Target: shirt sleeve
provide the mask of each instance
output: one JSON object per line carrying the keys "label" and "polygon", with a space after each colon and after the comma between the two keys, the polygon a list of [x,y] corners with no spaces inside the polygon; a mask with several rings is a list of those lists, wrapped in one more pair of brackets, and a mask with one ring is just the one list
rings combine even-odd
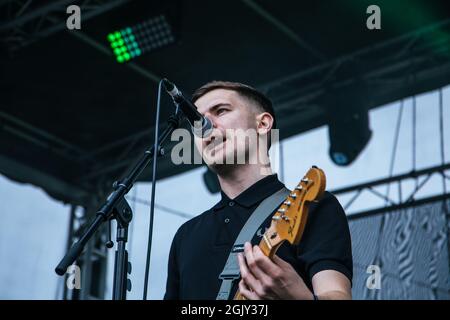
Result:
{"label": "shirt sleeve", "polygon": [[326,191],[319,203],[314,203],[310,205],[307,224],[305,228],[304,234],[297,251],[298,256],[305,268],[305,273],[309,278],[309,282],[315,274],[324,270],[333,270],[343,273],[352,283],[353,267],[351,241],[348,223],[344,210],[334,195]]}
{"label": "shirt sleeve", "polygon": [[166,287],[166,291],[164,296],[164,300],[176,300],[180,299],[180,294],[179,290],[180,286],[180,277],[178,263],[178,250],[180,238],[180,228],[175,235],[170,248],[168,263],[168,267]]}

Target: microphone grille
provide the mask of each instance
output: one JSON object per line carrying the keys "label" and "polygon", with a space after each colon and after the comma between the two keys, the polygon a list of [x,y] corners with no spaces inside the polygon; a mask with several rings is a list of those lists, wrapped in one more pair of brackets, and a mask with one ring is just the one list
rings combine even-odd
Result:
{"label": "microphone grille", "polygon": [[171,83],[168,79],[164,78],[163,77],[162,81],[164,88],[168,91],[172,91],[174,88],[175,87],[173,83]]}

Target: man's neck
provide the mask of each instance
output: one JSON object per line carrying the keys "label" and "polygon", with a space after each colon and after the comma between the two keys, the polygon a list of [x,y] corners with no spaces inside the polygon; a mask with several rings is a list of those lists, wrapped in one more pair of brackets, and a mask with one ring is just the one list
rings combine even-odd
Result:
{"label": "man's neck", "polygon": [[234,166],[229,170],[218,172],[218,177],[221,189],[230,199],[233,199],[248,188],[258,181],[271,174],[270,164],[264,167],[257,165],[252,164],[252,165],[247,164],[245,165],[238,165]]}

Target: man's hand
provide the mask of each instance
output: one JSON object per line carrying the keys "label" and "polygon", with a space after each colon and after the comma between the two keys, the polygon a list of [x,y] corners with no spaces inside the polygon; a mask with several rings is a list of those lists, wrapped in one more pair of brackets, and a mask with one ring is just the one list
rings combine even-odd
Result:
{"label": "man's hand", "polygon": [[[252,300],[267,299],[282,299],[313,300],[313,294],[308,288],[301,277],[297,273],[291,265],[275,255],[272,260],[265,256],[257,245],[253,247],[247,242],[244,247],[244,254],[240,253],[238,257],[242,279],[239,284],[240,293],[248,299]],[[333,270],[322,270],[314,275],[312,279],[312,285],[315,293],[321,301],[321,299],[351,299],[351,284],[348,278],[340,272]]]}
{"label": "man's hand", "polygon": [[291,265],[275,255],[272,260],[265,256],[257,245],[252,248],[251,244],[247,242],[244,247],[244,254],[240,253],[238,257],[242,279],[239,284],[240,293],[250,300],[269,299],[281,299],[312,300],[313,295],[304,282]]}

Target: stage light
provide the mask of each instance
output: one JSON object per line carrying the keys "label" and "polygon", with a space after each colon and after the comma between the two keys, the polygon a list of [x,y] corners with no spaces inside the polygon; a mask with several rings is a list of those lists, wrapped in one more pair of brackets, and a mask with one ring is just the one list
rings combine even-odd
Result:
{"label": "stage light", "polygon": [[106,37],[115,56],[117,61],[121,63],[125,62],[140,56],[145,53],[171,44],[175,42],[175,36],[171,26],[164,15],[159,15],[159,16],[149,19],[133,26],[129,26],[110,33]]}
{"label": "stage light", "polygon": [[[326,107],[328,119],[328,130],[330,146],[329,149],[329,156],[336,165],[343,166],[349,165],[355,160],[365,147],[371,138],[372,132],[370,128],[369,118],[368,99],[369,93],[365,84],[361,82],[348,89],[330,90],[327,94]],[[352,97],[350,101],[349,97]]]}
{"label": "stage light", "polygon": [[369,127],[369,119],[367,110],[363,110],[342,115],[329,123],[329,138],[330,144],[329,155],[334,163],[340,166],[346,166],[352,163],[366,146],[371,137],[372,132]]}

